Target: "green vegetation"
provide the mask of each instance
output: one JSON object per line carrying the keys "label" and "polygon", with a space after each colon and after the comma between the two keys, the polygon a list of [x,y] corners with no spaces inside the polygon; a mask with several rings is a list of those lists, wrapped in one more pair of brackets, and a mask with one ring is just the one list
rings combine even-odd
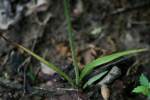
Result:
{"label": "green vegetation", "polygon": [[70,9],[69,5],[68,0],[64,0],[64,10],[66,18],[68,29],[68,37],[71,50],[73,63],[75,71],[76,77],[76,84],[79,85],[79,68],[77,62],[77,58],[76,54],[77,56],[76,49],[74,39],[73,29],[72,28],[70,14],[69,9]]}
{"label": "green vegetation", "polygon": [[[137,53],[147,51],[147,49],[139,49],[123,51],[123,52],[114,53],[110,55],[105,56],[98,58],[87,64],[82,68],[84,69],[80,71],[79,68],[77,59],[77,55],[75,43],[74,38],[73,30],[71,24],[71,20],[69,10],[69,4],[68,0],[64,0],[64,10],[66,18],[68,29],[68,37],[71,50],[72,54],[73,64],[75,72],[75,76],[76,76],[75,80],[70,77],[69,76],[69,75],[64,72],[59,68],[61,67],[56,66],[43,58],[36,54],[30,50],[24,47],[23,46],[16,43],[13,43],[4,37],[3,38],[7,41],[14,45],[23,50],[27,53],[31,55],[36,59],[46,65],[50,68],[57,72],[58,74],[66,80],[67,80],[70,85],[74,87],[78,88],[81,86],[82,88],[86,88],[88,86],[92,84],[96,81],[100,79],[106,74],[107,74],[107,71],[102,72],[95,76],[94,76],[86,82],[82,82],[83,79],[92,72],[95,68],[112,61],[124,56],[125,56]],[[80,86],[79,85],[80,83]]]}
{"label": "green vegetation", "polygon": [[149,99],[150,97],[150,82],[147,77],[142,74],[141,75],[139,79],[140,85],[135,88],[134,88],[132,92],[135,93],[140,93],[148,97]]}
{"label": "green vegetation", "polygon": [[[81,72],[81,73],[79,77],[80,81],[78,82],[81,82],[81,79],[85,78],[86,74],[87,75],[94,70],[94,68],[103,64],[107,63],[116,59],[123,56],[136,53],[145,51],[148,49],[138,49],[136,50],[130,50],[122,52],[116,53],[106,56],[102,57],[92,61],[92,62],[84,66],[84,68]],[[47,61],[43,58],[39,56],[33,52],[26,48],[18,44],[17,43],[17,47],[23,50],[34,57],[35,58],[49,67],[55,71],[59,74],[71,84],[72,86],[77,87],[78,85],[74,83],[74,81],[65,73],[58,67],[48,61]],[[101,73],[96,76],[95,76],[87,81],[84,86],[85,88],[88,85],[90,85],[97,80],[103,76],[103,74],[106,74],[106,72],[103,72]]]}
{"label": "green vegetation", "polygon": [[130,50],[122,52],[115,53],[110,55],[101,57],[84,66],[84,68],[81,72],[80,79],[81,80],[87,75],[91,72],[93,71],[93,69],[99,66],[114,60],[120,57],[125,56],[131,54],[137,53],[140,52],[148,50],[146,49],[139,49],[135,50]]}
{"label": "green vegetation", "polygon": [[102,72],[95,76],[91,78],[84,84],[83,88],[87,88],[86,87],[91,85],[92,84],[96,81],[100,79],[105,75],[106,75],[108,71],[103,71],[105,72]]}

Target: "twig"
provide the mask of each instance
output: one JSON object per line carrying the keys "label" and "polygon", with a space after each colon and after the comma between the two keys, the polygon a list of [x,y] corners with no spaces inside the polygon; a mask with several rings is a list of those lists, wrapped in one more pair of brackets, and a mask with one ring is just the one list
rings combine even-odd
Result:
{"label": "twig", "polygon": [[[63,94],[67,92],[78,92],[79,90],[78,89],[68,88],[51,88],[47,89],[39,87],[31,87],[28,92],[30,95],[43,95],[44,94],[51,95],[55,96],[53,95],[59,95]],[[5,79],[0,77],[0,86],[4,88],[6,88],[17,91],[22,91],[24,87],[24,86],[18,83],[9,81],[10,80]]]}
{"label": "twig", "polygon": [[37,16],[37,13],[35,19],[37,23],[41,26],[44,26],[45,27],[50,19],[52,18],[52,14],[50,13],[48,13],[46,17],[45,16],[44,21],[40,21]]}
{"label": "twig", "polygon": [[124,14],[126,12],[133,11],[139,9],[141,9],[150,8],[149,4],[150,6],[150,1],[146,2],[145,2],[141,4],[142,3],[138,4],[135,5],[131,6],[130,6],[123,8],[118,8],[118,9],[111,12],[103,16],[101,20],[103,20],[108,17],[118,15],[123,13]]}
{"label": "twig", "polygon": [[3,68],[5,66],[9,59],[8,55],[6,55],[6,58],[5,56],[3,63],[2,61],[1,68]]}
{"label": "twig", "polygon": [[70,88],[57,88],[55,89],[59,91],[59,90],[63,91],[61,90],[66,91],[80,91],[78,89]]}
{"label": "twig", "polygon": [[142,8],[150,7],[150,0],[149,2],[145,2],[141,4],[137,4],[133,6],[131,6],[124,8],[120,8],[115,11],[111,12],[110,15],[114,15],[126,12],[131,11]]}
{"label": "twig", "polygon": [[112,82],[122,74],[121,71],[121,69],[116,66],[113,66],[112,68],[106,76],[99,82],[98,81],[98,85],[108,84]]}

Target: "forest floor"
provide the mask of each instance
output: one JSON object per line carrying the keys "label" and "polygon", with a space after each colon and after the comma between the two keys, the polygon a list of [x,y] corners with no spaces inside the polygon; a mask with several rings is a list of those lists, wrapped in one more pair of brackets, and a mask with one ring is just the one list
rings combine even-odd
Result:
{"label": "forest floor", "polygon": [[[101,56],[110,54],[114,52],[132,49],[141,48],[150,48],[150,1],[148,0],[76,0],[71,0],[70,4],[71,6],[71,16],[72,20],[73,30],[75,34],[75,40],[77,45],[78,57],[81,66],[87,63],[96,58]],[[73,77],[73,69],[70,49],[67,36],[66,23],[64,12],[63,0],[48,0],[48,5],[43,5],[49,7],[44,9],[41,8],[31,9],[24,14],[24,7],[26,5],[33,0],[2,0],[0,6],[0,24],[1,33],[6,37],[12,41],[14,41],[33,51],[48,60],[52,62],[56,65],[61,67],[64,71],[68,73]],[[100,88],[96,88],[92,87],[84,91],[80,92],[70,87],[67,82],[60,78],[56,73],[50,72],[45,72],[45,66],[21,50],[11,45],[2,38],[0,38],[0,100],[103,100],[100,92]],[[128,58],[114,65],[121,67],[122,72],[121,76],[108,85],[110,90],[110,100],[146,100],[146,97],[140,94],[136,94],[132,93],[133,88],[139,84],[139,77],[142,73],[150,78],[150,52],[145,52]],[[2,17],[2,12],[4,9],[7,15]],[[5,18],[12,15],[16,17]],[[6,1],[5,5],[2,4]],[[23,10],[17,10],[22,8]],[[16,5],[20,5],[19,7]]]}

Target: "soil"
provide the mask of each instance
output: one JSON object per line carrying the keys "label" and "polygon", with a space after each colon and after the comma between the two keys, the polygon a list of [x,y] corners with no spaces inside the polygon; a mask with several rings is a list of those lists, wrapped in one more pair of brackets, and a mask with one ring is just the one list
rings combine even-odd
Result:
{"label": "soil", "polygon": [[[138,48],[150,48],[150,0],[81,0],[70,0],[71,9],[71,16],[73,28],[75,35],[75,40],[77,45],[78,57],[81,67],[85,64],[98,57],[120,51]],[[60,77],[57,73],[53,72],[46,74],[42,71],[42,64],[21,50],[11,45],[2,38],[0,38],[0,100],[103,100],[103,99],[100,93],[100,87],[96,87],[92,86],[84,91],[78,91],[72,88],[65,80]],[[67,29],[65,17],[64,15],[63,0],[48,0],[49,6],[47,10],[45,11],[33,13],[26,16],[23,14],[17,22],[12,25],[10,25],[8,29],[2,29],[1,32],[4,33],[3,35],[12,41],[14,41],[33,51],[58,66],[66,72],[72,77],[74,77],[74,73],[72,63],[71,54],[68,41],[67,34]],[[111,82],[108,86],[110,90],[110,100],[147,100],[147,98],[141,94],[135,94],[131,92],[133,88],[139,85],[139,77],[142,73],[150,79],[150,52],[146,52],[133,56],[127,57],[127,60],[123,60],[119,62],[117,62],[112,66],[118,66],[122,72],[121,76]],[[24,0],[20,3],[23,6],[32,0]],[[13,5],[14,9],[19,2],[20,4],[19,0],[14,0]],[[45,21],[45,23],[41,22]]]}

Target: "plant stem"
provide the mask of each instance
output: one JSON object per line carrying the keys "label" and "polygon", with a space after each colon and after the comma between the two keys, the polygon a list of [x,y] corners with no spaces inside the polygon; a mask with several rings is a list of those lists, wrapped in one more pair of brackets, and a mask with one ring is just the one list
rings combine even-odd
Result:
{"label": "plant stem", "polygon": [[72,29],[71,20],[69,8],[70,8],[69,5],[69,1],[68,0],[64,0],[64,11],[67,23],[68,32],[66,33],[68,33],[69,43],[71,50],[73,62],[74,67],[75,71],[76,79],[76,85],[80,84],[79,83],[79,68],[77,62],[77,56],[75,44],[73,30]]}

